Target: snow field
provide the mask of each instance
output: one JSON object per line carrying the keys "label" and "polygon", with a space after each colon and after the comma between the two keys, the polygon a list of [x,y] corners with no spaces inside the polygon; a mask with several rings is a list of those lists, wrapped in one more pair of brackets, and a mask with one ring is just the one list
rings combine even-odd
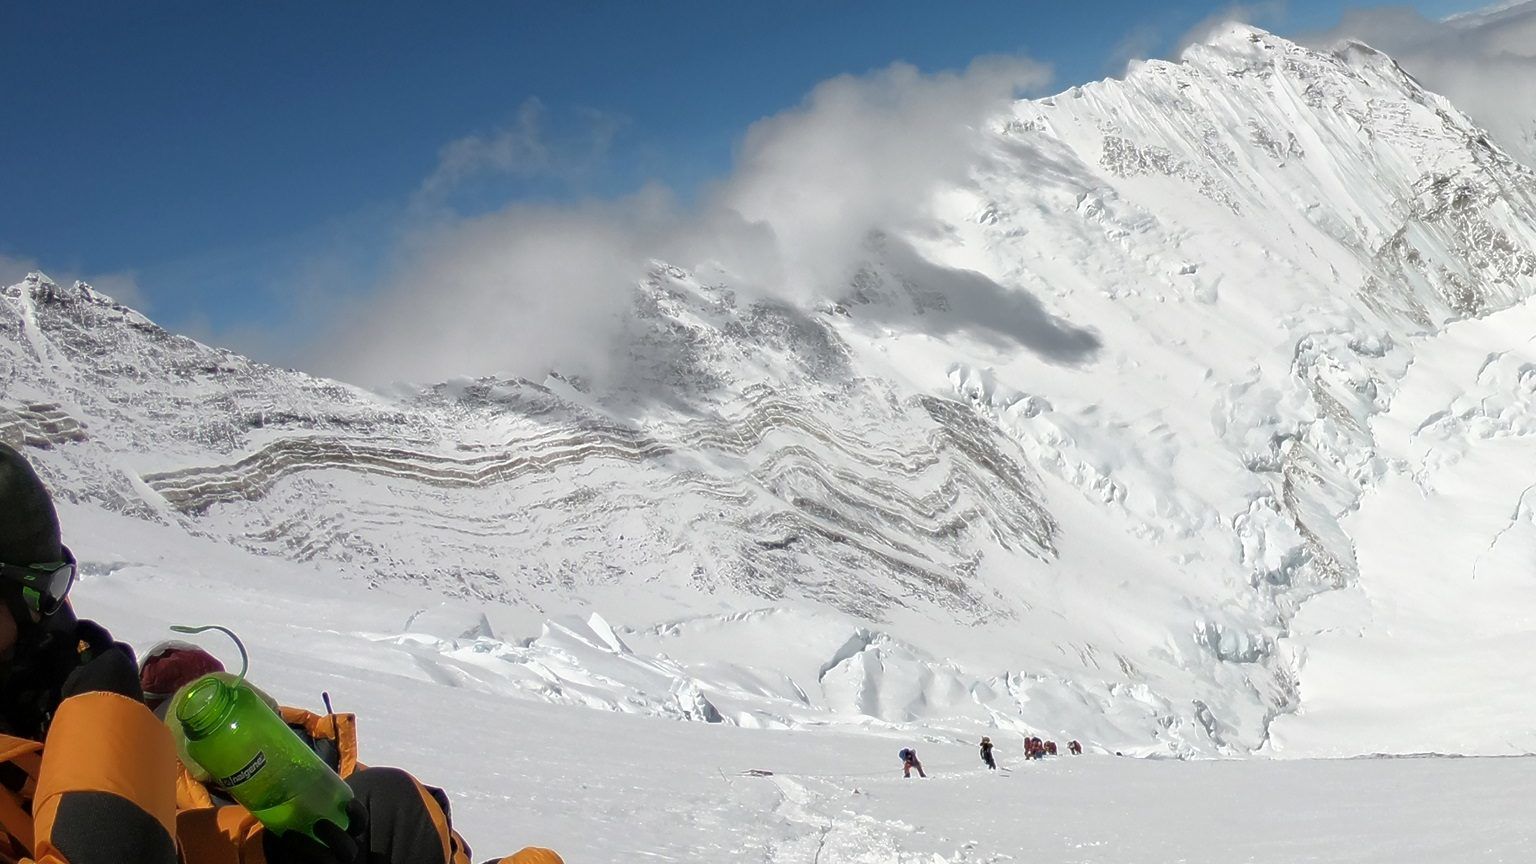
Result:
{"label": "snow field", "polygon": [[[338,710],[358,713],[363,761],[398,765],[451,792],[456,823],[482,858],[535,843],[558,847],[571,863],[624,861],[921,864],[1033,861],[1127,864],[1134,862],[1524,862],[1536,848],[1525,812],[1536,787],[1536,759],[1418,759],[1193,761],[1121,758],[1099,753],[1025,764],[1018,735],[970,720],[878,722],[804,704],[795,729],[747,729],[725,723],[683,722],[640,698],[648,683],[615,674],[614,664],[632,664],[621,652],[584,656],[554,677],[562,688],[585,667],[584,694],[609,703],[592,711],[586,698],[558,705],[511,675],[492,675],[420,634],[402,636],[400,626],[431,593],[372,590],[218,544],[183,537],[171,563],[153,529],[125,532],[136,520],[66,505],[64,524],[92,562],[79,588],[78,607],[142,649],[167,636],[170,623],[224,623],[243,635],[253,655],[251,678],[286,703],[320,709],[319,692],[329,692]],[[543,659],[585,644],[591,653],[609,639],[640,653],[655,636],[561,625],[524,645]],[[760,639],[784,646],[790,671],[798,642],[768,629],[775,616],[746,616]],[[916,745],[931,779],[902,780],[896,750]],[[983,770],[974,744],[984,732],[993,736],[1003,773]],[[695,651],[730,638],[727,627],[699,623]],[[777,691],[758,701],[720,699],[726,710],[790,701]],[[230,663],[235,652],[216,637],[198,637]],[[642,653],[632,667],[652,671],[668,661]],[[775,772],[771,777],[742,776],[753,769]]]}

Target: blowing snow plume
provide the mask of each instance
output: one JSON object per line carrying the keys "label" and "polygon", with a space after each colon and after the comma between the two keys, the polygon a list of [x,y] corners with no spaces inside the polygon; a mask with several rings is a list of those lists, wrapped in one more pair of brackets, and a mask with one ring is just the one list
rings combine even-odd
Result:
{"label": "blowing snow plume", "polygon": [[1435,22],[1410,8],[1393,6],[1347,12],[1338,28],[1309,38],[1307,43],[1324,50],[1345,39],[1358,39],[1386,52],[1427,87],[1446,96],[1492,134],[1496,143],[1528,166],[1536,168],[1536,0],[1529,0]]}
{"label": "blowing snow plume", "polygon": [[604,381],[612,363],[624,354],[623,327],[637,282],[657,257],[727,283],[748,296],[802,304],[837,293],[868,253],[866,239],[875,234],[901,236],[929,229],[926,204],[937,189],[966,182],[970,170],[983,159],[981,125],[1021,95],[1048,82],[1047,69],[1021,58],[980,58],[963,72],[923,73],[903,63],[863,76],[843,76],[821,83],[799,106],[752,125],[739,149],[733,174],[706,192],[697,206],[681,207],[669,190],[654,186],[622,200],[551,206],[516,204],[484,217],[440,219],[409,237],[403,263],[380,289],[339,319],[347,324],[318,343],[316,365],[343,378],[371,384],[400,380],[431,381],[466,375],[518,375],[540,380],[552,369]]}

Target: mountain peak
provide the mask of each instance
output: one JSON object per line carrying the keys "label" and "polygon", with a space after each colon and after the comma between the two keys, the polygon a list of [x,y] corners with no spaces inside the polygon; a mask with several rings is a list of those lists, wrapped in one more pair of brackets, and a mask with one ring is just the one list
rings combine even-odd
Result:
{"label": "mountain peak", "polygon": [[1371,70],[1386,73],[1389,77],[1422,90],[1422,85],[1408,73],[1388,54],[1362,41],[1355,39],[1346,39],[1335,45],[1330,53],[1350,67],[1360,71]]}
{"label": "mountain peak", "polygon": [[1272,40],[1286,41],[1263,29],[1240,21],[1229,21],[1214,28],[1202,43],[1210,47],[1251,49],[1246,46],[1255,46],[1263,48],[1273,47]]}
{"label": "mountain peak", "polygon": [[1274,52],[1287,50],[1294,51],[1304,50],[1298,45],[1255,26],[1237,21],[1231,21],[1220,24],[1208,31],[1205,37],[1186,47],[1180,56],[1180,61],[1186,63],[1197,63],[1215,58],[1239,58],[1250,61]]}
{"label": "mountain peak", "polygon": [[1357,72],[1374,71],[1386,74],[1389,80],[1416,90],[1423,89],[1392,57],[1362,41],[1351,39],[1343,40],[1327,52],[1314,50],[1249,24],[1238,22],[1227,22],[1212,29],[1205,38],[1185,49],[1179,60],[1186,65],[1218,69],[1228,74],[1242,74],[1246,71],[1274,66],[1279,61],[1278,54],[1294,58],[1310,57],[1321,59],[1331,57]]}
{"label": "mountain peak", "polygon": [[148,321],[142,314],[102,292],[84,280],[75,280],[63,285],[42,271],[30,271],[20,282],[3,287],[5,293],[14,296],[26,295],[39,302],[81,302],[94,305],[120,308],[132,314],[136,320]]}

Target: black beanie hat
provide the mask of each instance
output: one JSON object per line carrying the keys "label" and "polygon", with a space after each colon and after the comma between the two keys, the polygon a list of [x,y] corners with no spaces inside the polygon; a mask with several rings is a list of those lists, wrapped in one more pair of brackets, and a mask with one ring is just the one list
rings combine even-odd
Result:
{"label": "black beanie hat", "polygon": [[19,565],[62,561],[64,556],[61,542],[59,521],[49,493],[29,463],[13,448],[0,442],[0,563]]}

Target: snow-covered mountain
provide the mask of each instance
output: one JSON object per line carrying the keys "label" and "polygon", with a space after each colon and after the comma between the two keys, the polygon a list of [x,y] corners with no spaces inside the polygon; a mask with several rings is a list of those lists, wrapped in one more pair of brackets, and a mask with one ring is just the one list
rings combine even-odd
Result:
{"label": "snow-covered mountain", "polygon": [[[464,380],[382,394],[269,366],[173,334],[92,289],[35,276],[0,293],[0,439],[25,444],[88,536],[69,539],[88,567],[81,597],[138,597],[150,607],[194,585],[239,584],[238,600],[210,600],[210,613],[258,630],[269,616],[255,579],[288,596],[317,584],[317,608],[369,607],[366,643],[387,645],[434,684],[736,725],[1035,730],[1111,749],[1190,754],[1433,749],[1432,731],[1484,689],[1532,671],[1507,658],[1468,680],[1456,665],[1524,632],[1489,620],[1536,614],[1521,581],[1536,543],[1529,490],[1536,481],[1536,330],[1536,178],[1452,106],[1363,44],[1321,54],[1237,25],[1176,63],[1146,62],[1126,76],[1015,105],[977,133],[987,144],[968,181],[932,196],[918,232],[869,236],[863,267],[811,306],[755,298],[679,262],[658,261],[634,287],[623,373],[601,388],[554,371],[544,380]],[[1493,749],[1530,747],[1515,699],[1468,722],[1469,734],[1498,733]],[[1425,699],[1416,675],[1391,671],[1397,657],[1434,657],[1460,689]],[[1466,598],[1458,566],[1478,579],[1476,603]],[[201,569],[216,546],[220,573]]]}

